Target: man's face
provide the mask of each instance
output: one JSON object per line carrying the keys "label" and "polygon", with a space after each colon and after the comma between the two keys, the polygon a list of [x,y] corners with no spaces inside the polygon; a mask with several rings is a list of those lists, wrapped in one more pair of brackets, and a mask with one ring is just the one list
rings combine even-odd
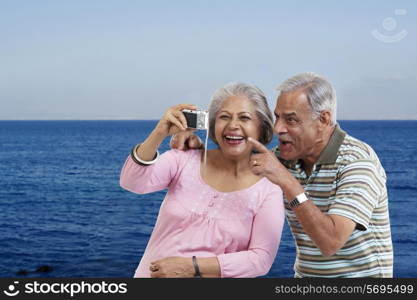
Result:
{"label": "man's face", "polygon": [[293,92],[281,93],[277,101],[277,105],[274,111],[276,118],[274,129],[278,136],[280,144],[279,148],[281,157],[286,160],[296,160],[301,159],[305,161],[310,161],[319,155],[316,148],[317,143],[320,137],[319,132],[320,123],[319,119],[313,119],[313,114],[306,95],[301,91],[295,91]]}

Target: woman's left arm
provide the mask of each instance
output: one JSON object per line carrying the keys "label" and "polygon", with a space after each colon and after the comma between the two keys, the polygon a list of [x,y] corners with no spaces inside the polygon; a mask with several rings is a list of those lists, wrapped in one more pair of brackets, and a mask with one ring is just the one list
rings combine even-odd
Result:
{"label": "woman's left arm", "polygon": [[[193,262],[193,259],[189,257],[168,257],[152,262],[150,266],[151,276],[153,278],[188,278],[195,277],[196,273],[196,269]],[[198,257],[195,261],[200,273],[200,277],[207,278],[216,278],[221,277],[221,273],[219,263],[217,257]]]}
{"label": "woman's left arm", "polygon": [[222,254],[217,257],[218,259],[221,271],[221,277],[242,277],[249,278],[261,276],[268,273],[274,261],[279,247],[285,215],[284,214],[284,209],[282,192],[279,188],[279,191],[270,193],[266,198],[257,213],[254,219],[248,250],[232,253]]}

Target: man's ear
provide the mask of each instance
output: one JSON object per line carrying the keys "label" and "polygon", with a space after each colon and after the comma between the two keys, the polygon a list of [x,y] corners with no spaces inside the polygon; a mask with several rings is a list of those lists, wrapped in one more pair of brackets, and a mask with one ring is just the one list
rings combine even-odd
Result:
{"label": "man's ear", "polygon": [[321,124],[325,126],[326,126],[330,125],[331,121],[331,113],[328,111],[322,111],[320,114],[320,115],[319,119]]}

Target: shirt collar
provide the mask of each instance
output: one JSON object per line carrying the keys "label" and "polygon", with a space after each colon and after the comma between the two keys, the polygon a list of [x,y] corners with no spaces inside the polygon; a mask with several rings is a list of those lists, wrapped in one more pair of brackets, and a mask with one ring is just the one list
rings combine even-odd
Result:
{"label": "shirt collar", "polygon": [[341,129],[338,123],[336,125],[327,145],[326,146],[323,150],[319,157],[319,158],[316,163],[316,165],[327,164],[331,164],[335,163],[338,155],[338,151],[346,135],[346,132]]}

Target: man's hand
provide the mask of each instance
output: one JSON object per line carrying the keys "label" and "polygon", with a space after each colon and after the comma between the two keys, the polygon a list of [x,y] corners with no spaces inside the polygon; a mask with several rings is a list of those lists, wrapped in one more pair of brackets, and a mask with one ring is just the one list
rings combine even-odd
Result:
{"label": "man's hand", "polygon": [[249,137],[248,140],[253,146],[253,149],[259,153],[252,154],[249,162],[251,167],[254,174],[259,176],[263,176],[269,179],[273,183],[277,185],[281,188],[285,195],[286,199],[290,199],[289,202],[296,196],[305,191],[296,178],[289,172],[285,166],[281,163],[273,152],[268,150],[265,146],[258,141],[253,139]]}
{"label": "man's hand", "polygon": [[185,150],[192,149],[199,149],[203,147],[203,144],[201,140],[198,136],[192,133],[196,130],[191,130],[187,129],[186,131],[180,132],[172,136],[171,140],[170,141],[170,147],[173,149]]}
{"label": "man's hand", "polygon": [[192,262],[192,258],[178,257],[168,257],[152,262],[151,263],[149,269],[150,269],[152,278],[189,278],[194,277],[194,271],[195,273],[194,267]]}
{"label": "man's hand", "polygon": [[256,175],[265,177],[269,179],[272,183],[279,184],[280,182],[280,173],[282,173],[283,169],[287,172],[286,168],[280,163],[275,154],[258,141],[254,139],[249,137],[248,142],[253,145],[253,150],[256,150],[256,153],[252,154],[250,160],[250,165],[252,172]]}

